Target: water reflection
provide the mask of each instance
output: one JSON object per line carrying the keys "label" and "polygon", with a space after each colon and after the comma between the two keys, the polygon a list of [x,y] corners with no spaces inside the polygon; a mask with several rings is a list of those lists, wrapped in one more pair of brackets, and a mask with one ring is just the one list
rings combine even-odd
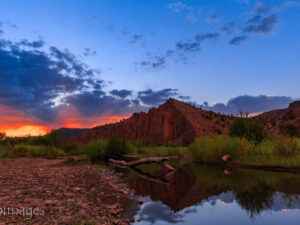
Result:
{"label": "water reflection", "polygon": [[[177,166],[176,172],[168,173],[160,168],[155,166],[140,168],[140,171],[124,170],[124,175],[127,179],[129,187],[134,189],[136,194],[142,198],[144,202],[135,218],[142,221],[135,224],[265,224],[300,224],[300,175],[296,174],[269,172],[253,170],[239,169],[235,169],[231,170],[222,168],[196,165],[189,162],[189,163]],[[152,174],[149,179],[143,174]],[[160,179],[165,182],[159,182]]]}

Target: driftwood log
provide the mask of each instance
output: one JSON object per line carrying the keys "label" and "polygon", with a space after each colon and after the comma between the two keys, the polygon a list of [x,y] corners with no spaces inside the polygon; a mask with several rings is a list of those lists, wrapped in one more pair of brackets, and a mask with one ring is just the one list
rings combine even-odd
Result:
{"label": "driftwood log", "polygon": [[127,162],[123,160],[119,160],[109,159],[109,162],[123,166],[128,167],[134,167],[143,164],[156,163],[161,164],[161,165],[169,170],[173,171],[177,170],[175,168],[165,162],[166,161],[171,159],[175,157],[151,157],[149,158],[145,158],[129,162]]}

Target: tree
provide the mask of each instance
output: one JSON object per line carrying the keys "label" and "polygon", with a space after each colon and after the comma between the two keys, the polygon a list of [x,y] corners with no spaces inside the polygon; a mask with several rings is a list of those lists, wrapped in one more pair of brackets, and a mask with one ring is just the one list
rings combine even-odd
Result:
{"label": "tree", "polygon": [[5,140],[6,136],[6,134],[4,133],[0,133],[0,138],[1,142],[3,140]]}
{"label": "tree", "polygon": [[107,143],[105,151],[105,155],[109,158],[119,159],[120,158],[124,155],[129,151],[128,142],[124,139],[121,138],[117,136],[113,136],[108,139],[108,143]]}
{"label": "tree", "polygon": [[229,134],[230,136],[235,137],[245,138],[249,141],[256,143],[254,144],[258,144],[261,142],[266,138],[267,134],[264,128],[259,121],[256,120],[251,118],[241,117],[235,119],[230,127]]}
{"label": "tree", "polygon": [[12,152],[15,152],[15,146],[14,148],[15,144],[15,140],[16,139],[7,137],[5,133],[0,133],[0,140],[6,142],[7,146],[9,147]]}

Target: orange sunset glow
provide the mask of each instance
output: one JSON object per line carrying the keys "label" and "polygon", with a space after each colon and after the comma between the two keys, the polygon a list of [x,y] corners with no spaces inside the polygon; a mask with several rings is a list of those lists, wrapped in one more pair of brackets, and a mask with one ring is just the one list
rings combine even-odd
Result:
{"label": "orange sunset glow", "polygon": [[89,128],[106,124],[110,123],[114,123],[127,118],[131,115],[118,115],[108,116],[110,115],[102,116],[84,117],[75,109],[66,108],[62,109],[55,121],[51,123],[49,122],[41,121],[21,111],[4,105],[0,105],[0,131],[11,137],[34,136],[44,135],[48,133],[53,129],[57,129],[62,127],[71,128]]}
{"label": "orange sunset glow", "polygon": [[44,135],[50,132],[50,130],[48,127],[36,125],[25,125],[18,128],[8,128],[5,132],[7,136],[14,137],[30,136],[37,136]]}

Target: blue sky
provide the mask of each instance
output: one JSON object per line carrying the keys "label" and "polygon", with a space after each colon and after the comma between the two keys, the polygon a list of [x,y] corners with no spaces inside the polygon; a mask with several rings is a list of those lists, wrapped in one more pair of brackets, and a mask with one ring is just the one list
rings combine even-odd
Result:
{"label": "blue sky", "polygon": [[[92,69],[98,69],[102,73],[95,73],[93,79],[106,81],[100,90],[108,94],[112,89],[132,91],[132,96],[127,96],[127,100],[140,100],[140,110],[148,103],[142,101],[138,93],[160,99],[148,102],[155,106],[167,97],[177,97],[169,92],[160,90],[172,89],[179,96],[189,96],[188,101],[201,105],[205,100],[211,105],[216,102],[227,103],[230,99],[246,95],[255,97],[271,95],[288,97],[290,101],[299,98],[300,68],[299,60],[300,56],[300,1],[274,0],[257,1],[253,0],[175,1],[151,0],[79,0],[75,1],[67,0],[36,1],[32,0],[11,0],[1,2],[0,15],[2,38],[16,43],[25,38],[29,42],[42,40],[43,44],[38,50],[48,53],[51,45],[62,51],[66,49],[81,63]],[[20,111],[31,114],[21,107]],[[150,89],[152,92],[142,92]]]}

